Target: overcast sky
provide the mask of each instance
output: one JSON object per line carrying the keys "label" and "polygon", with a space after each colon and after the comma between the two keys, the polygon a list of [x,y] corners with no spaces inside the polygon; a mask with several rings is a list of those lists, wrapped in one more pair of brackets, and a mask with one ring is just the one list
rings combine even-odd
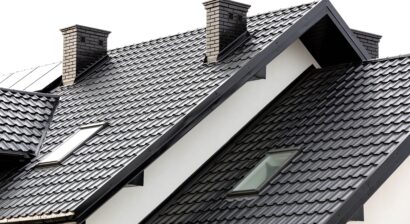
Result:
{"label": "overcast sky", "polygon": [[[201,0],[107,0],[5,0],[0,2],[0,74],[11,72],[62,60],[62,36],[59,29],[75,24],[79,24],[112,31],[108,41],[110,49],[187,31],[205,26],[205,11]],[[404,0],[391,0],[387,1],[375,0],[335,0],[331,1],[350,27],[382,35],[381,48],[381,57],[410,53],[410,32],[409,28],[410,16],[409,9],[410,1]],[[309,0],[239,0],[252,6],[248,15],[253,15],[308,2]]]}

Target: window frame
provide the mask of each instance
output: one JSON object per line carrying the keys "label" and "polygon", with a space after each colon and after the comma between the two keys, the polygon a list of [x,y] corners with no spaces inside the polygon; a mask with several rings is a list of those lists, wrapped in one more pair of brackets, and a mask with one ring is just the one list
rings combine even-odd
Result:
{"label": "window frame", "polygon": [[[284,148],[286,149],[282,149],[276,150],[272,149],[265,153],[264,157],[262,157],[258,163],[254,166],[241,178],[227,194],[228,197],[255,196],[259,195],[258,194],[262,189],[268,183],[276,177],[283,169],[288,166],[295,157],[302,151],[296,148]],[[247,190],[235,191],[236,188],[246,179],[251,175],[253,171],[263,163],[268,156],[279,153],[283,153],[284,152],[294,152],[294,154],[289,157],[277,171],[272,174],[272,176],[263,181],[256,189]]]}
{"label": "window frame", "polygon": [[[38,166],[45,166],[61,164],[67,157],[73,153],[79,148],[85,144],[86,142],[92,138],[99,132],[109,124],[106,122],[100,122],[98,123],[94,123],[80,126],[77,130],[68,137],[61,143],[59,145],[55,146],[53,150],[43,156],[39,161],[37,165]],[[56,161],[58,160],[47,161],[47,158],[50,156],[63,145],[81,131],[81,129],[93,128],[96,127],[100,127],[96,130],[79,144],[75,147],[69,152],[62,156],[60,160]]]}

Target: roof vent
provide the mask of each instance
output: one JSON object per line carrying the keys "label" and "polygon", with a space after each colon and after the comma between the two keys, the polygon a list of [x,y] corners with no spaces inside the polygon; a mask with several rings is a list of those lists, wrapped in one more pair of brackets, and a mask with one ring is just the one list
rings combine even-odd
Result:
{"label": "roof vent", "polygon": [[77,76],[89,65],[96,61],[101,57],[106,54],[107,50],[107,41],[109,33],[111,32],[103,30],[77,25],[75,25],[67,28],[61,29],[64,39],[63,73],[62,77],[63,85],[67,86],[73,84]]}
{"label": "roof vent", "polygon": [[214,63],[219,61],[223,52],[227,52],[226,49],[232,47],[233,43],[240,42],[247,35],[247,13],[250,6],[245,4],[236,2],[229,0],[210,0],[204,3],[207,13],[206,42],[206,55],[208,63]]}

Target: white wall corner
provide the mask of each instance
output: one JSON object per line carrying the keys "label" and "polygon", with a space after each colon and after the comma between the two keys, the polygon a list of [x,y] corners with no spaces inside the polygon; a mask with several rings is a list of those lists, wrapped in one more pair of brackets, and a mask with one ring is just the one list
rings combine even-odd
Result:
{"label": "white wall corner", "polygon": [[409,215],[410,208],[410,157],[407,158],[396,170],[369,199],[364,205],[364,221],[351,221],[346,224],[385,224],[389,223],[396,224],[410,224],[410,213]]}

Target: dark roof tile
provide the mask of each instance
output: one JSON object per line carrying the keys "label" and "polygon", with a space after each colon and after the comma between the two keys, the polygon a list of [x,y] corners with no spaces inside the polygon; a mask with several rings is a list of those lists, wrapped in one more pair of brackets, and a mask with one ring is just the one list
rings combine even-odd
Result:
{"label": "dark roof tile", "polygon": [[[348,65],[311,71],[305,74],[278,98],[276,99],[199,171],[146,222],[150,223],[199,223],[323,223],[335,214],[351,197],[386,161],[407,137],[410,125],[409,106],[410,56],[369,61],[357,66]],[[300,150],[299,154],[275,177],[264,186],[257,196],[247,198],[230,198],[226,195],[260,160],[270,149],[295,148]]]}
{"label": "dark roof tile", "polygon": [[200,103],[210,98],[248,62],[317,4],[312,3],[300,6],[256,16],[249,18],[249,28],[252,38],[223,62],[213,65],[204,64],[205,36],[204,28],[198,30],[108,51],[108,57],[88,72],[80,77],[74,86],[58,88],[55,93],[61,95],[60,102],[56,111],[39,158],[48,153],[60,144],[82,125],[106,121],[109,125],[73,153],[58,166],[44,167],[36,167],[37,159],[15,176],[13,180],[0,189],[0,221],[21,217],[47,215],[70,216],[99,190],[108,185],[108,181],[123,171],[126,166],[143,154],[152,145],[176,126],[188,120]]}
{"label": "dark roof tile", "polygon": [[58,101],[57,96],[24,92],[13,90],[0,88],[0,151],[7,154],[15,152],[18,153],[22,153],[27,156],[33,156],[38,150],[40,146],[42,138],[45,134],[52,116],[55,107]]}

